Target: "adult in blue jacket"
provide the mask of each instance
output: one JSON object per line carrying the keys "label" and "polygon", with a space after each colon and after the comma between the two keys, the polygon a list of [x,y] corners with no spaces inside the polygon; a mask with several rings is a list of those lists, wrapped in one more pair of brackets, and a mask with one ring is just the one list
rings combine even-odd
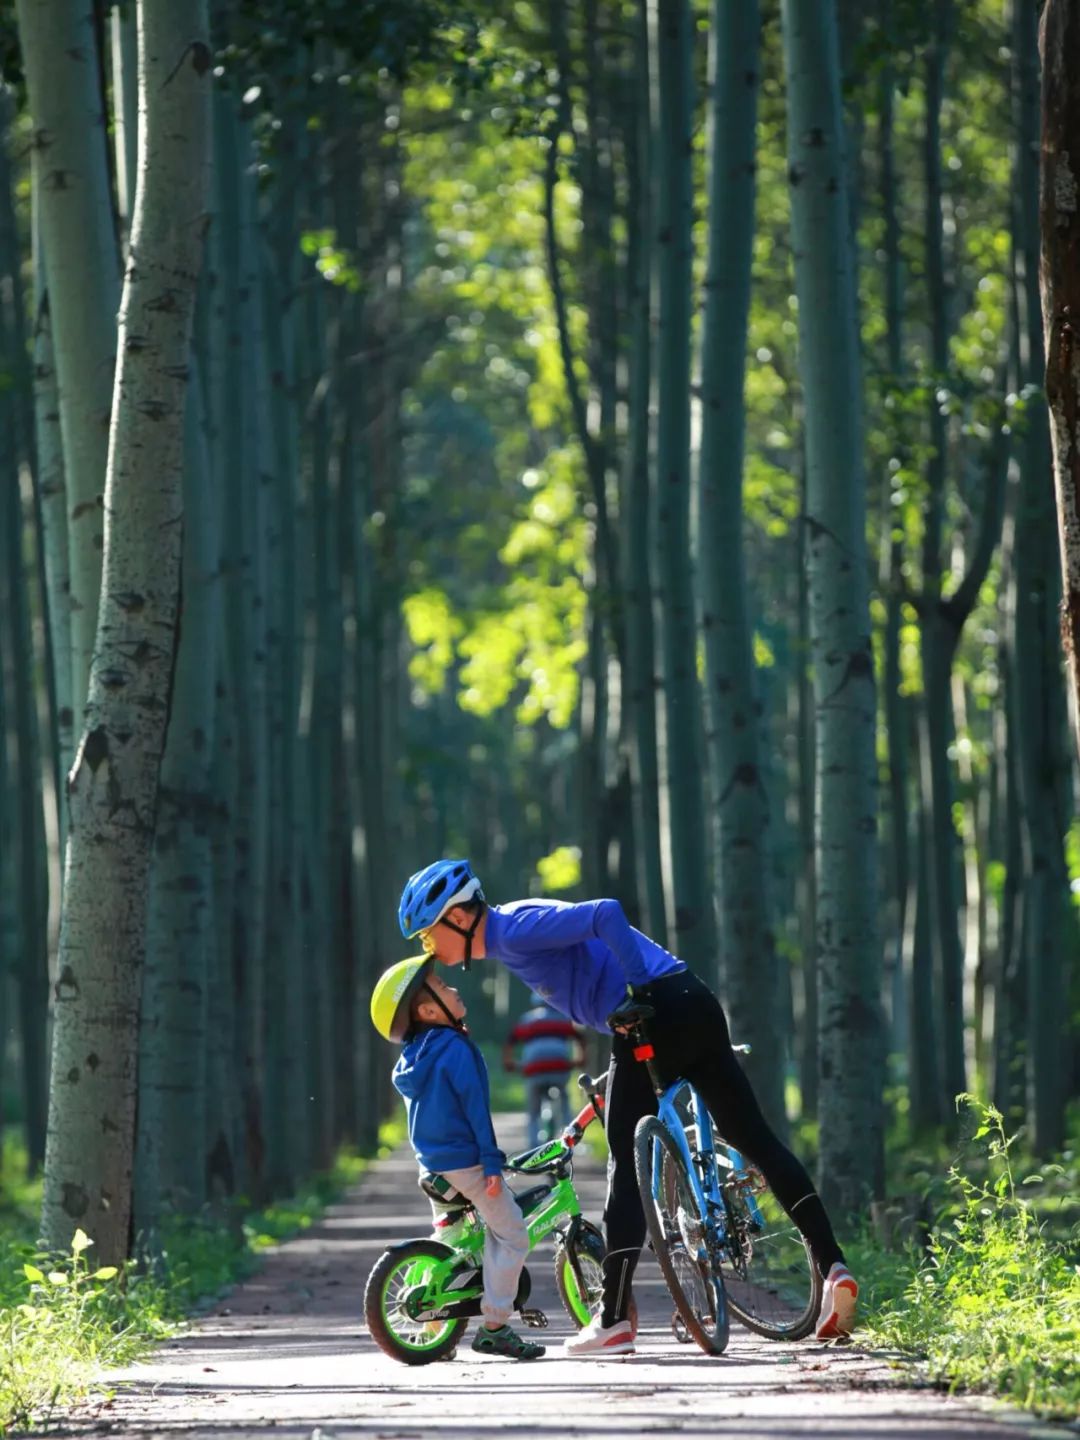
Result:
{"label": "adult in blue jacket", "polygon": [[[631,926],[616,899],[602,899],[573,904],[540,898],[490,906],[468,860],[440,860],[415,873],[406,884],[399,907],[399,923],[406,938],[420,938],[425,950],[442,964],[468,967],[473,959],[496,958],[561,1013],[604,1034],[611,1034],[607,1020],[629,993],[655,1010],[648,1030],[662,1077],[685,1076],[701,1092],[723,1136],[763,1172],[774,1194],[805,1238],[826,1283],[816,1334],[822,1340],[852,1332],[858,1287],[844,1260],[825,1209],[803,1165],[771,1130],[731,1046],[726,1017],[718,999],[679,959]],[[604,1216],[606,1247],[602,1312],[566,1346],[567,1354],[586,1357],[632,1351],[635,1335],[630,1317],[631,1281],[645,1236],[645,1223],[634,1169],[633,1136],[639,1118],[657,1109],[646,1068],[634,1061],[628,1037],[614,1033],[605,1113],[609,1153],[608,1190]]]}

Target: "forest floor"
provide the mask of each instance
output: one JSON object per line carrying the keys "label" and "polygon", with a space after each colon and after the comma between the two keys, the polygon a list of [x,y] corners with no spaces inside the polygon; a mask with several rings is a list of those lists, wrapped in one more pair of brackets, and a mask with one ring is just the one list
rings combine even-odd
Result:
{"label": "forest floor", "polygon": [[[186,1434],[214,1440],[356,1440],[428,1440],[512,1435],[524,1440],[570,1435],[589,1440],[617,1440],[648,1433],[689,1437],[727,1435],[751,1440],[814,1435],[820,1440],[884,1440],[917,1434],[924,1440],[1016,1440],[1068,1433],[986,1400],[953,1398],[901,1377],[881,1354],[806,1341],[788,1346],[761,1340],[733,1324],[730,1346],[721,1359],[675,1343],[669,1325],[671,1306],[653,1258],[645,1252],[636,1284],[641,1320],[637,1354],[597,1363],[561,1359],[561,1342],[571,1328],[555,1292],[549,1245],[532,1256],[533,1303],[547,1311],[551,1329],[525,1332],[549,1345],[546,1358],[526,1365],[475,1356],[465,1338],[454,1361],[407,1369],[381,1353],[364,1330],[361,1299],[369,1268],[388,1242],[427,1232],[427,1206],[415,1184],[415,1163],[407,1146],[373,1166],[356,1188],[299,1237],[267,1253],[262,1270],[144,1362],[105,1376],[108,1393],[53,1422],[47,1433],[148,1440]],[[582,1147],[576,1173],[585,1213],[599,1222],[603,1195],[603,1169]],[[524,1132],[518,1117],[498,1116],[497,1127],[505,1149],[520,1148]]]}

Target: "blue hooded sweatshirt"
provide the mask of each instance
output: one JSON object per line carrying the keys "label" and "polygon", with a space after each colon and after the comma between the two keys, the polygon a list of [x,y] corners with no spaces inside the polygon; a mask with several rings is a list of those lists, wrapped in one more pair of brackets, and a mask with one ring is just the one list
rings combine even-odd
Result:
{"label": "blue hooded sweatshirt", "polygon": [[392,1075],[393,1084],[405,1100],[410,1141],[422,1168],[438,1173],[481,1165],[486,1176],[501,1174],[507,1159],[496,1143],[491,1115],[488,1073],[480,1050],[464,1033],[449,1025],[421,1027],[407,1040]]}
{"label": "blue hooded sweatshirt", "polygon": [[600,899],[573,904],[549,899],[532,899],[488,907],[484,949],[564,1015],[608,1035],[607,1017],[627,995],[627,986],[642,986],[665,976],[687,970],[686,964],[630,925],[618,900]]}

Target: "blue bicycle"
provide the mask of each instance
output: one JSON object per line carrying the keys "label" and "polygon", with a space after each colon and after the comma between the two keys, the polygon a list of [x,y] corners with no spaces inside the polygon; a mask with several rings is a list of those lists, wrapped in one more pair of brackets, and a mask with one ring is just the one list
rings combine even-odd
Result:
{"label": "blue bicycle", "polygon": [[729,1339],[729,1310],[745,1327],[774,1340],[797,1340],[812,1332],[821,1301],[822,1279],[803,1237],[776,1200],[761,1173],[714,1133],[708,1108],[693,1086],[681,1079],[665,1087],[659,1078],[645,1024],[653,1015],[652,1007],[632,1002],[620,1008],[608,1023],[623,1029],[632,1039],[635,1058],[646,1065],[658,1100],[658,1115],[642,1117],[635,1130],[635,1165],[649,1237],[675,1305],[673,1332],[684,1344],[693,1339],[707,1355],[723,1354]]}

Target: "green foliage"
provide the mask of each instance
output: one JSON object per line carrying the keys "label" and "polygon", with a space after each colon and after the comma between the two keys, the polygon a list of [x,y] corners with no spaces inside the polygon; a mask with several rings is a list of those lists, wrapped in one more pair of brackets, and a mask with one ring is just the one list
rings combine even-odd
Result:
{"label": "green foliage", "polygon": [[558,847],[549,854],[540,858],[537,862],[537,876],[541,893],[548,895],[574,889],[581,882],[581,852],[579,848],[565,845]]}
{"label": "green foliage", "polygon": [[857,1265],[865,1307],[864,1335],[871,1341],[924,1361],[930,1377],[955,1389],[993,1390],[1039,1413],[1063,1418],[1080,1414],[1080,1374],[1075,1363],[1080,1346],[1080,1267],[1071,1262],[1065,1247],[1049,1237],[1024,1189],[1044,1184],[1045,1174],[1030,1175],[1018,1182],[1011,1153],[1016,1137],[1006,1137],[1000,1112],[968,1095],[960,1097],[980,1120],[972,1140],[986,1142],[987,1175],[976,1179],[955,1165],[949,1169],[950,1212],[933,1229],[926,1252],[910,1243],[899,1251],[886,1251],[869,1235],[848,1248],[851,1264]]}
{"label": "green foliage", "polygon": [[[203,1298],[218,1296],[257,1268],[257,1253],[310,1225],[327,1204],[358,1178],[371,1159],[345,1150],[328,1173],[312,1178],[296,1196],[241,1217],[236,1225],[219,1215],[171,1218],[162,1229],[151,1257],[129,1263],[124,1269],[94,1266],[90,1253],[93,1241],[77,1230],[69,1256],[53,1256],[36,1248],[31,1240],[40,1184],[20,1193],[21,1208],[12,1215],[9,1192],[5,1194],[10,1218],[0,1237],[0,1433],[44,1421],[53,1410],[88,1392],[108,1367],[122,1365],[144,1354],[153,1343],[173,1333]],[[381,1127],[378,1154],[386,1154],[404,1135],[403,1123],[398,1119]]]}

